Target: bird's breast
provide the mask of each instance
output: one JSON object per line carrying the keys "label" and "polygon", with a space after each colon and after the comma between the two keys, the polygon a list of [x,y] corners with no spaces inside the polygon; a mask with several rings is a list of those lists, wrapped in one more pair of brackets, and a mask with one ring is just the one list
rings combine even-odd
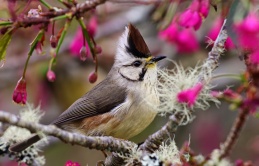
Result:
{"label": "bird's breast", "polygon": [[87,118],[81,123],[81,132],[87,135],[107,135],[117,137],[117,138],[128,139],[138,134],[146,128],[154,119],[157,113],[155,110],[155,107],[159,100],[158,99],[155,93],[149,91],[145,91],[138,95],[134,94],[129,94],[124,102],[115,108],[111,111],[107,113]]}

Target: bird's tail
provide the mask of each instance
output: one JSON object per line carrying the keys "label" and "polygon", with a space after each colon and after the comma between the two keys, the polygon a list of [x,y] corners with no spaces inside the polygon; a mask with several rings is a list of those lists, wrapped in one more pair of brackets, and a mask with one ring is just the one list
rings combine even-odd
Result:
{"label": "bird's tail", "polygon": [[9,151],[14,152],[20,152],[24,150],[28,147],[37,142],[41,139],[39,135],[37,134],[33,134],[32,136],[25,140],[21,142],[19,142],[11,146],[10,145]]}

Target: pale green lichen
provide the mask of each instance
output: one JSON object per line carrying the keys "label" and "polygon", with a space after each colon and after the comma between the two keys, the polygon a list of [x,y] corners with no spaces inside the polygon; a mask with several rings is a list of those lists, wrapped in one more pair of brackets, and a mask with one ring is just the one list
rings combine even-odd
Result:
{"label": "pale green lichen", "polygon": [[158,157],[160,161],[166,162],[170,162],[171,164],[175,164],[180,165],[181,163],[179,151],[176,145],[174,140],[171,140],[167,142],[170,142],[168,143],[162,142],[162,143],[157,151],[155,151],[155,153]]}
{"label": "pale green lichen", "polygon": [[174,69],[158,69],[158,76],[159,80],[158,82],[157,93],[160,100],[160,105],[156,109],[161,115],[170,114],[176,114],[179,112],[183,114],[185,118],[182,122],[182,126],[183,125],[191,121],[193,117],[190,110],[199,109],[206,110],[210,105],[211,101],[217,104],[221,103],[215,98],[211,94],[211,90],[212,86],[209,83],[211,76],[211,71],[205,75],[201,77],[205,78],[202,80],[203,87],[197,98],[195,104],[190,108],[187,103],[179,103],[177,99],[177,94],[182,91],[191,88],[197,84],[200,80],[201,76],[200,77],[202,67],[197,65],[197,67],[184,69],[182,66],[173,62],[175,65]]}
{"label": "pale green lichen", "polygon": [[[9,126],[5,131],[1,138],[0,139],[0,150],[3,151],[7,152],[9,146],[21,141],[22,141],[28,138],[33,134],[28,130],[27,129],[14,126]],[[24,150],[24,151],[14,154],[10,155],[11,158],[23,158],[18,162],[23,162],[29,164],[43,165],[45,164],[45,160],[44,156],[39,156],[40,151],[39,147],[47,143],[46,139],[47,140],[41,133],[40,135],[44,138],[40,141]],[[20,111],[19,116],[21,120],[28,122],[34,123],[38,123],[43,114],[39,107],[35,108],[31,105],[27,103],[26,108],[25,108]]]}
{"label": "pale green lichen", "polygon": [[209,160],[203,165],[206,166],[216,166],[214,165],[221,166],[231,166],[235,165],[233,164],[227,159],[226,158],[220,159],[220,150],[218,149],[214,149],[216,150],[213,150],[212,154],[211,152],[210,160]]}

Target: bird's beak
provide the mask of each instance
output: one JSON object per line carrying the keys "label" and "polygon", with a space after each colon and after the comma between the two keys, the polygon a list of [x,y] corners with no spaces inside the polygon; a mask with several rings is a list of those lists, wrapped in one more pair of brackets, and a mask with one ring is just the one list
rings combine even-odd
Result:
{"label": "bird's beak", "polygon": [[147,62],[146,67],[151,68],[149,67],[154,67],[157,62],[167,57],[165,56],[158,56],[154,57],[149,57],[147,60]]}
{"label": "bird's beak", "polygon": [[150,61],[154,63],[155,61],[155,63],[167,57],[165,56],[155,56],[157,57],[153,57]]}

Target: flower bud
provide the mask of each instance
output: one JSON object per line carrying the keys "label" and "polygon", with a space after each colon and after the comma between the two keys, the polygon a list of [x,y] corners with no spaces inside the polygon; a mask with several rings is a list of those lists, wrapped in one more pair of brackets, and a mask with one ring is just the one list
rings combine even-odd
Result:
{"label": "flower bud", "polygon": [[43,53],[42,49],[42,45],[41,42],[37,42],[35,49],[36,49],[37,54],[42,55]]}
{"label": "flower bud", "polygon": [[87,59],[88,53],[88,48],[87,50],[85,46],[82,46],[79,52],[80,56],[80,60],[85,61]]}
{"label": "flower bud", "polygon": [[13,101],[18,104],[26,104],[27,98],[26,85],[26,81],[23,77],[18,81],[13,93]]}
{"label": "flower bud", "polygon": [[102,53],[102,48],[101,47],[97,45],[95,48],[95,53],[98,54]]}
{"label": "flower bud", "polygon": [[51,35],[50,40],[50,41],[52,48],[56,48],[57,44],[58,41],[56,36],[55,35]]}
{"label": "flower bud", "polygon": [[55,81],[56,77],[55,73],[51,70],[48,70],[47,75],[47,77],[48,81],[53,82]]}
{"label": "flower bud", "polygon": [[88,79],[90,83],[95,83],[97,79],[97,73],[96,72],[92,72],[91,74],[90,72]]}

